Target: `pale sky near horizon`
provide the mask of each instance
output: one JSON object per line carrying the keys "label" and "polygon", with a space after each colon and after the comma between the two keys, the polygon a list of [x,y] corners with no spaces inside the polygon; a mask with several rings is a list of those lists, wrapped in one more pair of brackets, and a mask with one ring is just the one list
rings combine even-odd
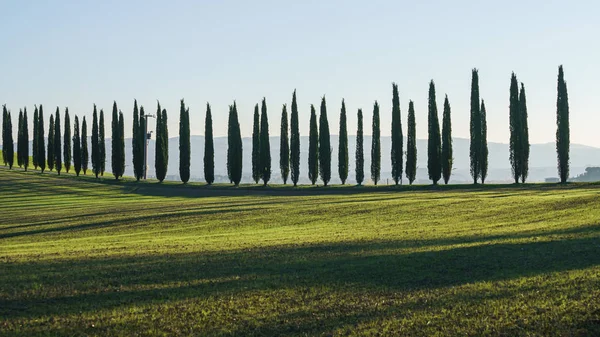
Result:
{"label": "pale sky near horizon", "polygon": [[417,1],[191,1],[87,1],[4,1],[0,3],[0,47],[0,102],[11,110],[15,135],[19,108],[27,106],[31,123],[34,104],[43,104],[46,118],[59,106],[62,116],[67,105],[71,113],[90,119],[94,102],[105,111],[108,137],[113,99],[125,115],[126,137],[130,137],[133,102],[134,98],[150,112],[155,112],[157,99],[169,114],[169,137],[178,135],[179,100],[183,97],[190,108],[192,135],[204,134],[205,102],[211,102],[215,136],[226,135],[228,106],[236,99],[244,138],[251,136],[253,107],[265,96],[267,100],[271,135],[278,135],[282,103],[290,104],[293,90],[297,89],[302,136],[308,135],[309,104],[319,105],[321,96],[326,95],[331,134],[337,134],[341,99],[346,99],[349,134],[356,134],[356,110],[363,108],[366,134],[370,134],[373,102],[377,99],[381,105],[381,135],[390,135],[392,82],[399,84],[403,130],[406,135],[406,121],[409,99],[415,102],[417,121],[417,138],[427,138],[427,103],[428,83],[432,78],[436,84],[438,111],[441,120],[444,94],[448,94],[452,108],[453,137],[469,138],[469,109],[471,68],[479,68],[481,98],[485,99],[488,116],[488,141],[508,143],[508,103],[511,71],[526,85],[531,143],[553,142],[555,138],[557,66],[563,63],[568,87],[571,117],[571,142],[600,147],[598,85],[600,77],[600,48],[596,42],[600,27],[600,2],[592,1]]}

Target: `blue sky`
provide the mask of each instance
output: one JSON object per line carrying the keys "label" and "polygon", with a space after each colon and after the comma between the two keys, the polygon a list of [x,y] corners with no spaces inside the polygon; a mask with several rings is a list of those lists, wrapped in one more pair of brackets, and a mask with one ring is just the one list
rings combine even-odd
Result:
{"label": "blue sky", "polygon": [[184,97],[191,111],[192,134],[203,134],[206,101],[213,107],[215,135],[226,135],[228,105],[237,100],[243,136],[251,136],[253,106],[266,96],[268,102],[271,135],[278,135],[282,103],[290,104],[292,92],[297,88],[302,134],[307,136],[310,104],[318,105],[323,94],[327,99],[331,134],[337,134],[341,99],[346,98],[349,134],[356,133],[356,110],[362,107],[365,113],[365,133],[369,135],[373,101],[381,102],[382,135],[390,134],[392,82],[399,83],[403,127],[406,133],[406,118],[409,100],[415,101],[418,138],[426,138],[428,81],[435,79],[440,119],[444,94],[448,94],[452,108],[453,136],[468,138],[471,67],[479,68],[481,97],[485,99],[488,112],[488,141],[508,142],[508,100],[511,71],[515,71],[527,90],[531,143],[554,141],[557,66],[564,64],[570,99],[572,143],[600,146],[599,125],[600,48],[598,44],[600,2],[593,1],[362,1],[86,1],[64,1],[4,1],[0,3],[0,47],[0,102],[11,108],[15,121],[19,108],[27,106],[31,114],[34,104],[43,104],[46,114],[68,106],[72,114],[91,116],[93,102],[110,114],[113,99],[126,115],[126,136],[130,135],[133,98],[154,113],[157,98],[168,111],[170,136],[176,136],[180,99]]}

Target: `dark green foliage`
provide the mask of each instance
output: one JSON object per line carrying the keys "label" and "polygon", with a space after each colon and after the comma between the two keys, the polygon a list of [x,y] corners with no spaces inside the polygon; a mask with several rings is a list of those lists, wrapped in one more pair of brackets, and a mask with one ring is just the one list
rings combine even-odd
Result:
{"label": "dark green foliage", "polygon": [[380,121],[379,106],[377,101],[375,101],[373,110],[372,131],[372,137],[371,160],[371,179],[376,186],[380,178],[381,162],[381,156],[380,133]]}
{"label": "dark green foliage", "polygon": [[322,181],[323,179],[324,186],[327,186],[330,180],[331,176],[331,154],[332,150],[330,144],[330,134],[326,106],[326,101],[324,96],[321,102],[320,110],[319,129],[319,170]]}
{"label": "dark green foliage", "polygon": [[124,173],[125,169],[125,151],[124,128],[124,118],[123,114],[120,110],[119,113],[119,119],[118,123],[119,131],[119,139],[118,143],[119,147],[119,154],[118,169],[119,177],[122,177]]}
{"label": "dark green foliage", "polygon": [[65,113],[64,137],[63,152],[65,169],[68,174],[71,166],[72,155],[71,140],[71,126],[69,112],[67,107]]}
{"label": "dark green foliage", "polygon": [[409,181],[409,184],[412,185],[416,178],[417,162],[416,132],[416,127],[414,105],[412,99],[409,103],[408,117],[407,126],[407,132],[406,171],[406,176]]}
{"label": "dark green foliage", "polygon": [[121,158],[120,149],[120,138],[119,119],[119,115],[117,106],[116,102],[113,102],[112,114],[111,129],[111,155],[111,163],[112,173],[117,181],[121,175],[120,168],[120,156]]}
{"label": "dark green foliage", "polygon": [[33,126],[33,131],[32,152],[32,159],[34,167],[34,169],[37,169],[39,165],[38,164],[38,151],[39,153],[38,146],[38,121],[39,117],[38,116],[39,114],[37,106],[34,107]]}
{"label": "dark green foliage", "polygon": [[87,125],[85,116],[84,116],[82,121],[81,134],[81,167],[84,175],[86,175],[88,167],[89,159],[88,145],[87,138]]}
{"label": "dark green foliage", "polygon": [[433,80],[431,80],[429,88],[428,115],[428,172],[429,178],[436,186],[441,176],[442,167],[441,162],[441,139],[438,115],[436,100],[435,85]]}
{"label": "dark green foliage", "polygon": [[271,157],[270,150],[269,129],[267,112],[266,99],[263,97],[261,109],[260,128],[260,174],[265,187],[266,186],[271,176]]}
{"label": "dark green foliage", "polygon": [[347,118],[346,111],[345,102],[346,101],[342,100],[342,105],[340,115],[339,136],[338,159],[338,170],[339,176],[343,186],[347,180],[348,174],[348,168],[349,164],[348,155],[348,145],[347,122]]}
{"label": "dark green foliage", "polygon": [[163,108],[161,112],[160,102],[158,104],[157,112],[156,137],[155,167],[156,178],[161,182],[166,178],[168,163],[168,139],[167,116],[167,111]]}
{"label": "dark green foliage", "polygon": [[292,101],[291,109],[290,124],[290,149],[291,179],[295,187],[299,179],[300,173],[300,144],[299,121],[297,104],[296,95],[296,90],[294,90]]}
{"label": "dark green foliage", "polygon": [[3,143],[3,149],[6,145],[6,162],[10,169],[12,169],[14,162],[14,147],[13,132],[11,112],[8,110],[5,123],[6,127],[5,133],[6,135],[6,142]]}
{"label": "dark green foliage", "polygon": [[7,158],[8,159],[7,153],[8,149],[7,135],[8,135],[7,129],[8,125],[8,112],[6,106],[7,105],[3,105],[2,126],[2,140],[3,148],[2,146],[3,162],[5,166],[8,164]]}
{"label": "dark green foliage", "polygon": [[483,99],[481,102],[481,109],[480,113],[481,117],[481,128],[482,132],[481,139],[482,143],[481,144],[481,156],[480,167],[481,171],[480,175],[482,184],[484,184],[488,173],[488,152],[487,135],[487,131],[486,108]]}
{"label": "dark green foliage", "polygon": [[82,166],[82,157],[81,138],[79,122],[77,115],[75,115],[74,119],[74,123],[73,140],[72,138],[73,146],[73,164],[76,175],[79,176]]}
{"label": "dark green foliage", "polygon": [[355,158],[356,172],[355,170],[356,176],[356,183],[360,186],[364,180],[364,151],[363,120],[363,114],[362,109],[358,109],[357,116],[357,124],[356,147]]}
{"label": "dark green foliage", "polygon": [[441,159],[442,173],[443,179],[445,184],[448,184],[451,174],[453,166],[453,156],[452,139],[451,116],[451,108],[449,102],[447,94],[445,97],[443,114],[442,129],[442,142]]}
{"label": "dark green foliage", "polygon": [[521,149],[520,133],[521,129],[520,124],[521,120],[520,115],[519,91],[517,78],[514,71],[511,76],[509,111],[509,127],[510,131],[509,150],[509,158],[511,165],[511,170],[515,183],[518,183],[521,175],[520,157]]}
{"label": "dark green foliage", "polygon": [[230,106],[228,132],[228,145],[227,160],[228,174],[231,181],[235,186],[238,186],[242,177],[242,162],[243,148],[240,127],[236,103],[234,100],[234,104]]}
{"label": "dark green foliage", "polygon": [[62,158],[61,133],[61,129],[60,112],[57,106],[55,121],[54,142],[53,141],[54,149],[54,162],[57,173],[60,174],[62,167]]}
{"label": "dark green foliage", "polygon": [[288,133],[288,123],[287,108],[285,103],[282,108],[281,122],[280,133],[280,170],[282,178],[284,184],[286,184],[289,175],[290,165],[290,153]]}
{"label": "dark green foliage", "polygon": [[17,139],[17,165],[21,168],[23,164],[22,143],[23,139],[22,135],[23,127],[23,113],[22,109],[20,109],[18,118]]}
{"label": "dark green foliage", "polygon": [[[100,174],[102,177],[105,171],[106,157],[106,153],[105,146],[106,148],[105,139],[105,122],[103,110],[101,108],[99,116],[99,131],[98,142],[99,150],[98,148],[99,159],[98,157],[100,168]],[[113,110],[116,106],[116,102],[113,103]]]}
{"label": "dark green foliage", "polygon": [[308,174],[312,185],[314,185],[318,177],[319,167],[319,137],[318,132],[317,119],[315,110],[314,105],[311,104],[310,126],[309,133],[309,142],[308,165]]}
{"label": "dark green foliage", "polygon": [[558,172],[561,183],[566,183],[569,176],[569,157],[570,139],[569,116],[569,109],[567,87],[566,81],[564,79],[564,75],[563,66],[560,64],[559,69],[557,89],[557,121],[556,144],[558,163]]}
{"label": "dark green foliage", "polygon": [[478,70],[473,68],[472,73],[470,112],[470,172],[474,182],[476,185],[481,172],[480,164],[481,156],[481,124],[479,92],[478,77]]}
{"label": "dark green foliage", "polygon": [[260,118],[259,107],[256,103],[254,110],[253,126],[252,141],[252,177],[256,184],[260,180],[261,176],[260,165]]}
{"label": "dark green foliage", "polygon": [[49,125],[48,141],[47,148],[47,164],[49,170],[51,171],[54,169],[55,161],[55,154],[54,152],[55,148],[54,144],[55,138],[54,134],[55,132],[55,120],[53,115],[50,116]]}
{"label": "dark green foliage", "polygon": [[523,83],[521,83],[521,89],[519,99],[519,112],[521,132],[520,131],[521,151],[521,157],[520,161],[521,167],[521,182],[524,184],[528,176],[529,162],[530,145],[529,141],[528,124],[528,118],[525,88]]}
{"label": "dark green foliage", "polygon": [[37,161],[39,167],[42,173],[44,172],[46,165],[45,147],[44,128],[43,107],[44,106],[40,105],[39,110],[37,128],[38,133],[37,138],[37,148],[38,152]]}
{"label": "dark green foliage", "polygon": [[[92,128],[91,143],[91,155],[92,171],[97,179],[101,171],[100,158],[99,133],[97,112],[96,105],[94,104]],[[85,169],[84,172],[85,175]]]}
{"label": "dark green foliage", "polygon": [[143,138],[139,136],[145,131],[140,131],[140,125],[141,125],[137,100],[134,100],[133,116],[132,137],[132,160],[134,175],[138,182],[143,176]]}
{"label": "dark green foliage", "polygon": [[205,180],[210,186],[214,181],[214,150],[213,135],[212,118],[210,105],[211,104],[207,103],[207,107],[205,121],[205,137],[204,160],[204,172]]}
{"label": "dark green foliage", "polygon": [[23,166],[25,170],[26,171],[27,171],[29,164],[29,134],[28,123],[27,110],[28,109],[24,108],[23,118],[22,133],[22,149],[21,151],[23,156],[22,161]]}
{"label": "dark green foliage", "polygon": [[189,108],[186,109],[184,101],[182,98],[180,105],[179,137],[179,150],[180,154],[179,159],[179,166],[180,178],[183,183],[187,183],[190,178],[191,147],[190,135],[189,114]]}
{"label": "dark green foliage", "polygon": [[402,180],[403,168],[403,137],[401,119],[401,114],[398,89],[397,84],[393,83],[392,117],[391,142],[391,147],[392,177],[396,185]]}

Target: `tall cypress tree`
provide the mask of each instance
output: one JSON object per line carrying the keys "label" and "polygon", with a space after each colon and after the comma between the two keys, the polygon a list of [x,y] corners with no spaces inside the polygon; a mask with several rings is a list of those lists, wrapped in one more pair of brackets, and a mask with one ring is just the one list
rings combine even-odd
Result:
{"label": "tall cypress tree", "polygon": [[254,110],[253,126],[252,141],[252,177],[256,184],[260,180],[261,176],[260,163],[260,121],[259,106],[260,105],[256,104]]}
{"label": "tall cypress tree", "polygon": [[[100,160],[99,138],[98,119],[96,105],[94,103],[93,118],[92,124],[91,147],[91,157],[92,171],[97,179],[101,171]],[[84,172],[85,175],[85,169]]]}
{"label": "tall cypress tree", "polygon": [[211,104],[207,103],[207,107],[205,121],[205,137],[204,160],[204,172],[205,180],[210,186],[214,181],[214,148],[213,137],[212,118],[210,105]]}
{"label": "tall cypress tree", "polygon": [[23,162],[22,163],[23,158],[23,152],[22,154],[23,146],[22,142],[23,140],[23,113],[22,109],[20,109],[18,118],[17,141],[17,165],[22,168]]}
{"label": "tall cypress tree", "polygon": [[569,157],[570,139],[569,116],[569,110],[567,86],[564,76],[563,66],[560,64],[559,69],[557,89],[557,122],[556,143],[558,163],[558,171],[561,183],[566,183],[569,176]]}
{"label": "tall cypress tree", "polygon": [[474,183],[477,184],[477,181],[481,172],[480,166],[481,150],[481,121],[479,101],[478,69],[473,69],[472,72],[471,95],[470,114],[470,170]]}
{"label": "tall cypress tree", "polygon": [[111,134],[111,164],[112,172],[116,180],[118,180],[120,176],[120,163],[119,163],[121,155],[120,154],[120,147],[119,120],[119,116],[117,108],[116,102],[114,102],[112,111]]}
{"label": "tall cypress tree", "polygon": [[68,174],[71,166],[72,155],[71,140],[71,133],[70,118],[68,108],[66,108],[65,113],[64,137],[63,153],[64,157],[64,163],[65,169]]}
{"label": "tall cypress tree", "polygon": [[167,116],[167,111],[164,109],[160,110],[160,104],[158,104],[156,134],[157,134],[156,141],[156,158],[155,165],[156,177],[161,183],[166,178],[168,163],[168,139]]}
{"label": "tall cypress tree", "polygon": [[140,154],[144,155],[140,150],[141,145],[140,131],[140,125],[139,110],[137,100],[134,100],[133,116],[132,137],[132,160],[134,175],[137,181],[141,179],[143,174],[142,172],[142,164],[144,158],[140,159]]}
{"label": "tall cypress tree", "polygon": [[407,134],[406,171],[406,176],[408,180],[410,185],[416,180],[417,161],[416,133],[416,127],[414,105],[413,100],[409,100],[409,105],[407,125]]}
{"label": "tall cypress tree", "polygon": [[55,120],[53,115],[52,114],[50,115],[49,126],[48,142],[47,147],[48,147],[47,152],[47,158],[48,168],[51,172],[54,168],[55,164],[55,155],[54,151],[55,147],[54,148],[55,135],[54,137],[55,129]]}
{"label": "tall cypress tree", "polygon": [[312,185],[314,185],[318,177],[319,167],[319,139],[317,121],[316,112],[314,107],[311,103],[310,127],[309,132],[309,143],[308,166],[308,174]]}
{"label": "tall cypress tree", "polygon": [[520,114],[519,112],[520,121],[521,133],[520,131],[521,150],[522,154],[520,162],[521,162],[521,182],[524,184],[528,176],[529,162],[530,145],[529,141],[528,122],[528,118],[525,88],[523,83],[521,83],[521,89],[519,99],[519,106]]}
{"label": "tall cypress tree", "polygon": [[32,152],[32,157],[33,161],[34,169],[37,169],[39,165],[38,164],[38,151],[39,153],[38,146],[38,121],[39,117],[38,116],[39,114],[37,106],[38,105],[34,106],[33,127],[33,131]]}
{"label": "tall cypress tree", "polygon": [[29,134],[28,123],[27,110],[25,106],[23,116],[22,137],[23,137],[22,144],[23,164],[25,171],[27,171],[29,164]]}
{"label": "tall cypress tree", "polygon": [[266,99],[263,97],[261,109],[260,130],[260,161],[261,177],[265,187],[270,179],[271,173],[271,157],[270,150],[269,129],[267,112]]}
{"label": "tall cypress tree", "polygon": [[282,179],[285,186],[289,175],[290,165],[290,151],[288,133],[288,124],[287,107],[285,103],[282,108],[281,122],[280,133],[280,168]]}
{"label": "tall cypress tree", "polygon": [[343,185],[344,185],[348,176],[348,168],[349,164],[348,155],[348,145],[347,122],[346,109],[344,100],[342,100],[342,105],[340,115],[339,137],[338,158],[338,170],[339,176]]}
{"label": "tall cypress tree", "polygon": [[355,161],[356,169],[355,174],[356,172],[356,177],[357,185],[361,186],[364,179],[364,148],[363,143],[364,139],[363,134],[363,114],[362,109],[358,109],[357,116],[357,129],[356,144]]}
{"label": "tall cypress tree", "polygon": [[379,106],[377,101],[375,101],[374,106],[373,112],[372,131],[372,137],[371,160],[371,178],[376,186],[380,178],[381,160],[380,130],[380,123]]}
{"label": "tall cypress tree", "polygon": [[487,135],[487,131],[486,108],[483,99],[481,102],[481,109],[480,113],[481,117],[481,128],[482,132],[481,139],[482,143],[481,144],[481,158],[480,165],[481,171],[480,175],[482,184],[484,184],[488,173],[488,152]]}
{"label": "tall cypress tree", "polygon": [[9,111],[7,112],[6,127],[6,141],[7,142],[3,143],[3,148],[7,146],[6,155],[6,160],[10,170],[11,169],[12,169],[14,162],[14,146],[12,122],[11,112]]}
{"label": "tall cypress tree", "polygon": [[37,140],[37,148],[38,152],[37,161],[39,167],[42,173],[44,172],[46,166],[45,147],[44,128],[43,107],[44,106],[40,105],[39,110],[37,128],[38,133]]}
{"label": "tall cypress tree", "polygon": [[7,155],[8,147],[5,145],[8,144],[7,140],[8,112],[5,104],[3,105],[2,126],[2,142],[3,146],[2,150],[3,160],[4,165],[7,166],[8,164],[8,159]]}
{"label": "tall cypress tree", "polygon": [[148,141],[147,137],[147,117],[143,106],[140,106],[140,112],[138,134],[138,143],[139,149],[138,159],[140,170],[140,179],[146,179],[147,173],[147,145]]}
{"label": "tall cypress tree", "polygon": [[509,152],[509,158],[511,165],[511,171],[516,185],[519,181],[519,177],[521,176],[520,155],[521,142],[520,139],[520,112],[519,93],[517,77],[513,71],[511,77],[509,111],[509,127],[510,131]]}
{"label": "tall cypress tree", "polygon": [[324,186],[327,186],[330,180],[331,176],[331,154],[332,150],[330,144],[330,134],[326,106],[326,101],[323,95],[320,108],[319,129],[319,170],[322,181],[323,179]]}
{"label": "tall cypress tree", "polygon": [[188,182],[190,178],[191,145],[190,136],[189,113],[189,108],[186,108],[184,101],[182,98],[180,106],[179,140],[179,152],[180,150],[179,163],[180,179],[184,184]]}
{"label": "tall cypress tree", "polygon": [[72,138],[73,144],[73,159],[74,169],[77,177],[79,176],[82,166],[82,156],[81,141],[81,137],[79,125],[79,121],[77,115],[75,115],[74,120],[74,125],[73,140]]}
{"label": "tall cypress tree", "polygon": [[55,168],[59,176],[62,168],[62,156],[61,135],[61,131],[60,112],[57,106],[55,122],[54,143],[54,154]]}
{"label": "tall cypress tree", "polygon": [[453,166],[453,157],[452,140],[451,117],[451,110],[447,94],[445,97],[443,114],[442,129],[442,144],[441,159],[442,173],[443,179],[445,184],[448,184],[451,174]]}
{"label": "tall cypress tree", "polygon": [[291,175],[291,179],[295,187],[299,179],[300,173],[300,144],[299,121],[297,103],[296,94],[296,90],[294,90],[292,100],[290,122],[290,153]]}
{"label": "tall cypress tree", "polygon": [[434,185],[437,185],[438,180],[441,178],[441,140],[437,107],[434,81],[432,80],[429,87],[428,118],[428,174]]}
{"label": "tall cypress tree", "polygon": [[124,128],[124,117],[122,111],[119,111],[119,119],[118,123],[119,131],[118,133],[119,137],[119,143],[118,141],[119,149],[119,177],[122,177],[124,173],[125,169],[125,151]]}
{"label": "tall cypress tree", "polygon": [[228,171],[230,179],[235,186],[239,186],[242,176],[242,162],[243,150],[241,134],[238,115],[236,102],[234,100],[234,104],[230,108],[228,147]]}
{"label": "tall cypress tree", "polygon": [[[105,125],[103,109],[101,108],[99,118],[99,126],[98,147],[99,145],[98,153],[99,157],[98,157],[100,168],[100,174],[102,177],[105,171],[106,158],[105,129]],[[113,103],[113,110],[116,106],[116,102]]]}
{"label": "tall cypress tree", "polygon": [[398,88],[397,84],[392,83],[393,89],[392,112],[392,122],[391,139],[392,147],[391,151],[392,173],[392,177],[396,185],[402,180],[403,168],[403,138],[401,120],[401,115]]}
{"label": "tall cypress tree", "polygon": [[162,148],[163,147],[162,136],[162,110],[159,102],[157,102],[156,123],[155,138],[155,174],[157,179],[161,182],[165,178],[161,179],[159,177],[160,174],[162,177],[162,167],[164,166],[163,162],[164,160],[163,156],[164,152]]}

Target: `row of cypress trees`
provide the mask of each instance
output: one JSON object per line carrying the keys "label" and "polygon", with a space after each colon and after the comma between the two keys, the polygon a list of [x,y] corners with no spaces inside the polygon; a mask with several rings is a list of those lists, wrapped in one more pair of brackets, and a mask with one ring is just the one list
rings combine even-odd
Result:
{"label": "row of cypress trees", "polygon": [[525,88],[522,82],[520,91],[515,73],[513,72],[511,76],[510,93],[509,116],[510,130],[509,157],[511,164],[511,171],[516,184],[520,179],[523,184],[526,180],[528,175],[528,166],[530,146],[529,142]]}

